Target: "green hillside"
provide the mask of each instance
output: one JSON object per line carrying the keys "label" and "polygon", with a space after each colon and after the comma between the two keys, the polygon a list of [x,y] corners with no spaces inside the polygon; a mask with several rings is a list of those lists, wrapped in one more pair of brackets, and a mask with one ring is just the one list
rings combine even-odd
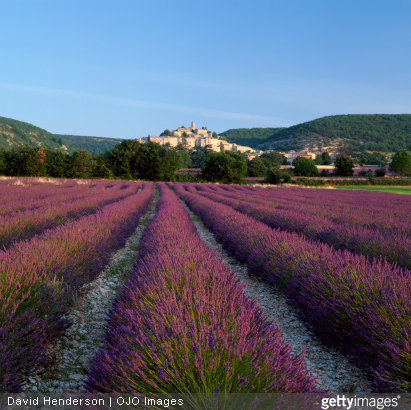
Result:
{"label": "green hillside", "polygon": [[75,148],[65,140],[29,123],[19,121],[3,117],[0,117],[0,148],[9,149],[19,146],[28,145],[35,147],[40,146],[53,150],[57,149],[61,149],[67,152],[74,151]]}
{"label": "green hillside", "polygon": [[323,148],[340,146],[344,144],[356,152],[367,151],[393,152],[403,149],[411,150],[411,114],[373,114],[359,115],[337,115],[324,117],[287,128],[281,130],[260,145],[261,149],[273,149],[282,151]]}
{"label": "green hillside", "polygon": [[256,149],[257,145],[273,136],[278,132],[285,128],[241,128],[237,129],[230,129],[218,135],[225,137],[229,141],[241,145],[248,146]]}
{"label": "green hillside", "polygon": [[122,142],[124,140],[122,139],[98,137],[78,136],[72,135],[57,135],[61,138],[77,148],[85,149],[92,153],[102,153],[112,149],[116,145]]}
{"label": "green hillside", "polygon": [[28,145],[34,147],[42,146],[51,150],[60,149],[70,154],[76,149],[81,148],[87,149],[89,152],[96,153],[104,152],[110,149],[116,144],[121,142],[121,139],[115,139],[95,137],[90,137],[63,135],[53,134],[43,129],[28,123],[4,117],[0,117],[0,148],[9,149],[19,146]]}

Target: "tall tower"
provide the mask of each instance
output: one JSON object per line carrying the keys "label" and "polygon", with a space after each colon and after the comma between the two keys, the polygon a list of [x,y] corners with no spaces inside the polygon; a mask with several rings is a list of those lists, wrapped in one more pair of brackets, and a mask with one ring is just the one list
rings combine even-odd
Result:
{"label": "tall tower", "polygon": [[191,129],[195,129],[195,124],[193,120],[191,123]]}

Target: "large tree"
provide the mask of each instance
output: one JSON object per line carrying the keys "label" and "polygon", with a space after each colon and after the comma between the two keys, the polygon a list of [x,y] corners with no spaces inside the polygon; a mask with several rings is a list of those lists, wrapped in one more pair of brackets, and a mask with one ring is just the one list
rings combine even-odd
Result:
{"label": "large tree", "polygon": [[119,144],[118,144],[111,150],[106,153],[105,156],[115,176],[122,179],[139,179],[139,169],[138,165],[139,159],[139,152],[142,145],[141,143],[135,140],[124,140]]}
{"label": "large tree", "polygon": [[159,144],[150,141],[144,144],[142,144],[137,141],[125,140],[120,144],[116,145],[112,151],[107,154],[107,159],[116,177],[127,179],[139,179],[156,181],[163,180],[175,180],[175,170],[180,168],[180,157],[177,151],[173,149],[163,147]]}
{"label": "large tree", "polygon": [[73,154],[70,161],[70,167],[69,174],[71,178],[92,178],[93,167],[95,166],[95,161],[93,161],[92,154],[84,149],[76,149]]}
{"label": "large tree", "polygon": [[202,169],[202,175],[207,181],[227,183],[240,183],[247,172],[247,164],[244,156],[240,153],[228,151],[225,151],[220,153],[210,153],[203,164]]}
{"label": "large tree", "polygon": [[250,161],[248,168],[248,175],[251,177],[265,177],[267,173],[267,168],[263,160],[259,157],[255,157],[254,159]]}
{"label": "large tree", "polygon": [[190,152],[191,162],[191,166],[194,168],[201,168],[208,154],[207,149],[204,147],[194,147]]}
{"label": "large tree", "polygon": [[0,175],[5,175],[6,173],[7,167],[5,151],[4,149],[0,148]]}
{"label": "large tree", "polygon": [[341,155],[337,156],[336,161],[334,167],[334,171],[335,175],[340,176],[353,176],[354,172],[353,168],[354,164],[352,158],[348,156]]}
{"label": "large tree", "polygon": [[176,148],[177,154],[178,152],[179,162],[179,168],[188,168],[190,167],[192,162],[191,158],[189,154],[184,148],[182,144],[178,144]]}
{"label": "large tree", "polygon": [[69,165],[70,159],[69,155],[60,150],[50,151],[52,150],[46,150],[46,161],[47,175],[51,177],[62,178],[66,176],[68,167]]}
{"label": "large tree", "polygon": [[324,152],[321,154],[322,164],[323,165],[331,165],[332,163],[331,157],[330,156],[328,152]]}
{"label": "large tree", "polygon": [[307,158],[298,156],[297,157],[293,162],[294,170],[294,174],[306,177],[318,176],[319,175],[318,170],[314,162],[311,158]]}
{"label": "large tree", "polygon": [[390,170],[402,176],[410,176],[411,174],[411,153],[406,150],[401,150],[395,154],[390,165]]}
{"label": "large tree", "polygon": [[267,169],[271,169],[273,167],[284,165],[286,165],[286,157],[282,154],[278,152],[274,151],[270,151],[272,152],[262,154],[260,157],[263,161]]}

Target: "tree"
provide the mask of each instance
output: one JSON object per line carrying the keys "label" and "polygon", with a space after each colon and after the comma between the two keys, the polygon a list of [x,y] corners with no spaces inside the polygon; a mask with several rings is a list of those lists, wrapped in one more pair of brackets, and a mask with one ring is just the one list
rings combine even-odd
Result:
{"label": "tree", "polygon": [[314,163],[317,165],[323,165],[322,155],[321,157],[321,155],[317,155],[315,159],[314,158]]}
{"label": "tree", "polygon": [[328,152],[322,152],[322,154],[321,155],[317,155],[315,159],[314,158],[314,163],[317,165],[331,165],[332,163],[331,157],[330,156]]}
{"label": "tree", "polygon": [[247,164],[244,156],[240,153],[229,151],[225,151],[220,153],[210,153],[203,164],[202,169],[202,175],[207,181],[227,183],[240,183],[247,172]]}
{"label": "tree", "polygon": [[354,166],[352,158],[348,156],[338,155],[340,156],[337,156],[334,168],[334,172],[336,176],[353,176],[354,173],[353,168]]}
{"label": "tree", "polygon": [[46,162],[45,164],[46,152],[43,147],[38,148],[30,147],[26,147],[24,158],[24,168],[23,175],[30,176],[46,176]]}
{"label": "tree", "polygon": [[386,174],[386,169],[384,168],[380,168],[375,170],[375,176],[378,177],[384,177]]}
{"label": "tree", "polygon": [[348,145],[342,145],[338,150],[339,156],[353,157],[352,156],[353,154],[351,149],[350,149]]}
{"label": "tree", "polygon": [[47,174],[51,177],[58,178],[62,178],[67,176],[67,170],[69,163],[70,159],[69,155],[65,154],[63,151],[59,150],[52,151],[47,149],[46,156],[46,166]]}
{"label": "tree", "polygon": [[188,168],[190,167],[192,162],[191,158],[189,154],[184,148],[182,145],[183,144],[178,144],[176,148],[179,158],[179,166],[180,170],[182,167],[183,169]]}
{"label": "tree", "polygon": [[116,177],[123,179],[139,179],[138,169],[139,170],[138,162],[139,164],[139,154],[142,144],[135,140],[125,140],[118,144],[105,154],[107,160],[110,168]]}
{"label": "tree", "polygon": [[390,170],[396,173],[397,174],[401,175],[401,177],[406,176],[410,176],[411,174],[411,153],[406,150],[401,150],[395,154],[390,165]]}
{"label": "tree", "polygon": [[95,165],[92,172],[92,178],[107,179],[112,179],[113,177],[113,172],[110,167],[110,165],[107,160],[104,154],[95,154],[94,153],[93,158],[95,162]]}
{"label": "tree", "polygon": [[84,149],[78,149],[74,151],[74,152],[71,158],[70,163],[69,175],[73,178],[91,178],[92,176],[93,168],[95,164],[92,157],[91,153]]}
{"label": "tree", "polygon": [[170,136],[171,134],[170,130],[167,129],[163,131],[160,135],[161,136]]}
{"label": "tree", "polygon": [[275,167],[272,167],[267,173],[267,175],[265,181],[266,182],[270,184],[289,183],[291,182],[292,178],[292,177],[290,172],[286,170],[282,170],[279,166]]}
{"label": "tree", "polygon": [[274,165],[274,167],[278,165],[279,166],[283,165],[286,160],[286,157],[282,154],[278,152],[274,151],[270,151],[272,152],[262,154],[260,157],[264,162],[265,165],[267,169],[271,169]]}
{"label": "tree", "polygon": [[182,143],[181,143],[184,149],[184,150],[188,152],[189,148],[187,137],[188,137],[188,134],[184,131],[182,135]]}
{"label": "tree", "polygon": [[330,156],[328,152],[324,152],[321,154],[322,164],[323,165],[331,165],[332,163],[331,157]]}
{"label": "tree", "polygon": [[6,175],[7,166],[6,162],[6,158],[5,151],[4,149],[0,148],[0,175]]}
{"label": "tree", "polygon": [[314,162],[311,158],[308,158],[297,156],[293,163],[294,167],[294,173],[298,175],[307,177],[314,176],[319,176],[319,173],[317,168]]}
{"label": "tree", "polygon": [[201,168],[208,154],[207,149],[202,147],[196,147],[190,151],[191,162],[191,166],[194,168]]}
{"label": "tree", "polygon": [[267,172],[267,168],[265,165],[263,160],[259,157],[255,157],[252,161],[250,161],[248,168],[248,175],[251,177],[262,177],[266,176]]}

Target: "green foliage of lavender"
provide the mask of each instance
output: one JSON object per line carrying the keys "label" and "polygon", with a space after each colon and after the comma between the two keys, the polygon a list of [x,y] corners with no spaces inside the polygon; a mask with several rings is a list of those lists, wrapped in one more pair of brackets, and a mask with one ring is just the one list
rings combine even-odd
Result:
{"label": "green foliage of lavender", "polygon": [[139,258],[135,265],[135,271],[123,287],[110,315],[108,331],[105,341],[105,348],[100,351],[89,374],[87,392],[176,393],[319,392],[304,368],[303,355],[294,356],[280,336],[279,329],[264,320],[262,311],[257,304],[243,294],[241,285],[215,252],[203,243],[187,213],[175,195],[164,185],[160,184],[161,197],[157,206],[157,213],[147,227],[143,235]]}

